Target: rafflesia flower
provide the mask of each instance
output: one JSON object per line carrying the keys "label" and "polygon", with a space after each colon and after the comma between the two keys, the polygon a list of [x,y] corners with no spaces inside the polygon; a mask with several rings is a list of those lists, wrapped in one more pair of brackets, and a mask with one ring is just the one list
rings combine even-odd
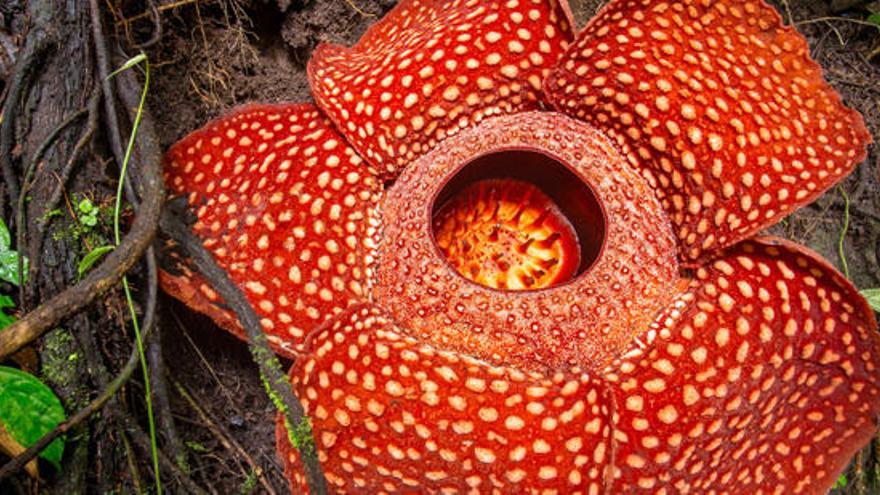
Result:
{"label": "rafflesia flower", "polygon": [[[246,105],[185,138],[167,154],[167,184],[186,198],[199,219],[193,228],[251,300],[277,352],[296,360],[289,377],[312,422],[320,460],[331,488],[342,492],[649,493],[821,493],[832,485],[853,454],[870,439],[877,427],[880,351],[874,314],[848,281],[814,252],[783,240],[751,236],[829,189],[863,159],[869,138],[861,118],[823,81],[803,39],[760,0],[612,0],[576,38],[568,6],[557,0],[404,0],[353,47],[319,46],[308,66],[315,104]],[[164,273],[165,289],[240,336],[237,320],[199,276],[183,267]],[[277,443],[294,491],[306,490],[296,451],[280,433]]]}

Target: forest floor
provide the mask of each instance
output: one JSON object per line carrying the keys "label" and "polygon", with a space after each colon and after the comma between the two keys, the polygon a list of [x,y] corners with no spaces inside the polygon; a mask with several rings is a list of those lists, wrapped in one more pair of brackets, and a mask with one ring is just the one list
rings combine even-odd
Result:
{"label": "forest floor", "polygon": [[[158,3],[163,27],[160,41],[147,51],[154,72],[149,101],[163,148],[240,103],[252,102],[311,101],[305,70],[305,63],[318,42],[354,43],[368,26],[395,4],[391,0],[165,0]],[[287,492],[282,469],[275,458],[274,412],[246,346],[166,296],[161,324],[169,375],[178,380],[211,419],[200,418],[177,390],[170,390],[172,408],[191,460],[193,480],[220,494]],[[808,245],[841,268],[844,253],[851,278],[859,288],[880,287],[880,146],[873,144],[866,161],[846,181],[771,229],[772,233]],[[826,78],[843,96],[844,102],[862,112],[876,144],[880,139],[880,56],[869,57],[880,45],[880,29],[844,20],[823,0],[774,0],[786,23],[794,24],[807,38],[813,55],[825,69]],[[141,2],[107,1],[115,6],[116,34],[137,41],[148,35],[152,22],[136,8]],[[600,0],[572,0],[572,4],[579,26],[583,26],[604,2]],[[222,438],[227,435],[241,445],[241,451]],[[864,19],[864,14],[856,10],[853,19]]]}

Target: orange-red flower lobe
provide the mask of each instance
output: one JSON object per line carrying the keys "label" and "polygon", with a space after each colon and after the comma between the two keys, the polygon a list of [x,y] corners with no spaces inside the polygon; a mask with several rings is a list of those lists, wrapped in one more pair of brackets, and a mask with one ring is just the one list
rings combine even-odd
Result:
{"label": "orange-red flower lobe", "polygon": [[[404,0],[351,48],[322,45],[308,65],[316,105],[252,105],[209,124],[172,147],[166,159],[167,186],[186,199],[196,217],[195,230],[263,318],[263,327],[278,352],[297,358],[290,379],[312,422],[321,463],[331,487],[346,492],[519,492],[547,490],[562,493],[825,493],[852,455],[875,434],[880,406],[880,340],[874,315],[852,285],[814,253],[781,240],[747,238],[818,195],[851,171],[870,139],[859,115],[843,106],[810,57],[805,42],[760,0],[612,0],[574,41],[567,4],[554,0]],[[161,276],[166,290],[240,336],[239,324],[214,293],[184,262]],[[296,453],[280,429],[277,443],[294,491],[305,488]]]}
{"label": "orange-red flower lobe", "polygon": [[822,79],[822,69],[810,58],[809,47],[793,27],[784,27],[776,10],[760,0],[707,1],[703,0],[612,1],[583,29],[544,86],[554,109],[595,124],[628,150],[630,161],[648,178],[669,214],[684,262],[693,266],[712,256],[712,252],[755,234],[810,201],[851,172],[866,155],[866,147],[871,140],[860,114],[842,105],[839,94]]}
{"label": "orange-red flower lobe", "polygon": [[[166,183],[173,193],[185,196],[197,220],[192,228],[245,294],[262,319],[263,327],[277,352],[294,357],[308,332],[355,302],[365,299],[370,285],[378,222],[374,212],[381,185],[375,174],[312,105],[301,104],[247,105],[187,136],[170,149],[165,160]],[[212,317],[218,324],[239,336],[244,334],[236,318],[225,308],[218,296],[200,277],[182,266],[179,271],[167,270],[162,274],[162,288],[192,307]]]}
{"label": "orange-red flower lobe", "polygon": [[309,78],[316,102],[358,152],[387,176],[395,176],[402,166],[430,150],[445,138],[488,117],[538,108],[542,82],[573,37],[572,19],[566,2],[557,0],[526,1],[474,0],[402,0],[392,11],[370,28],[354,47],[321,44],[309,60]]}

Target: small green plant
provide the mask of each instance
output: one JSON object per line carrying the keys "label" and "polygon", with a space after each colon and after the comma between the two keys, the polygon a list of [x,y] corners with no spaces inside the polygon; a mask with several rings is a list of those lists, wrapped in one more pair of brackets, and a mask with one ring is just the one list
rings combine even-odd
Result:
{"label": "small green plant", "polygon": [[88,252],[79,263],[77,269],[79,277],[82,277],[101,257],[114,249],[114,247],[109,245],[105,245],[103,246],[97,247]]}
{"label": "small green plant", "polygon": [[[848,196],[841,186],[837,186],[844,200],[844,214],[843,225],[839,236],[838,245],[838,251],[844,274],[848,278],[850,277],[848,267],[845,250],[844,243],[849,224],[849,200]],[[860,294],[866,299],[872,309],[877,312],[880,312],[880,288],[860,289]],[[878,15],[878,21],[880,21],[880,15]]]}
{"label": "small green plant", "polygon": [[199,453],[203,453],[209,451],[206,447],[200,443],[195,441],[186,441],[185,444],[188,448],[194,452]]}
{"label": "small green plant", "polygon": [[837,480],[833,488],[836,489],[845,489],[848,483],[847,478],[845,474],[841,474],[839,478]]}
{"label": "small green plant", "polygon": [[[52,236],[56,239],[67,239],[74,242],[82,241],[87,251],[91,251],[93,246],[100,246],[108,244],[108,234],[112,220],[112,212],[110,208],[90,197],[83,194],[74,194],[69,205],[68,211],[74,221],[66,227],[56,231]],[[47,220],[63,215],[62,210],[52,210],[43,217]]]}
{"label": "small green plant", "polygon": [[43,216],[43,221],[46,222],[51,219],[56,217],[60,217],[63,216],[63,212],[61,208],[56,208],[46,212]]}
{"label": "small green plant", "polygon": [[109,207],[105,207],[100,204],[96,204],[90,197],[83,195],[74,195],[75,204],[74,209],[74,213],[77,221],[75,225],[71,227],[71,234],[74,239],[82,239],[87,246],[102,245],[107,243],[106,232],[105,226],[109,227],[112,220],[112,212]]}
{"label": "small green plant", "polygon": [[850,277],[847,260],[845,252],[845,240],[849,226],[850,218],[850,204],[848,195],[841,185],[838,185],[838,189],[844,201],[844,213],[843,224],[839,235],[838,244],[838,253],[842,267],[842,271],[848,280]]}
{"label": "small green plant", "polygon": [[[113,246],[109,245],[109,240],[107,236],[107,230],[113,220],[113,213],[109,207],[104,207],[97,203],[91,198],[85,195],[74,195],[74,203],[71,207],[72,213],[75,218],[76,222],[63,233],[56,233],[56,239],[65,235],[75,241],[82,240],[87,250],[77,266],[77,271],[80,278],[103,256],[113,250]],[[47,220],[63,214],[60,208],[47,213],[44,218]],[[103,228],[106,224],[107,228]]]}
{"label": "small green plant", "polygon": [[250,470],[246,478],[242,484],[239,489],[239,495],[247,495],[253,492],[256,487],[257,479],[258,479],[256,471]]}
{"label": "small green plant", "polygon": [[[0,221],[0,280],[5,281],[14,285],[19,286],[22,279],[26,279],[28,267],[27,258],[21,255],[17,252],[11,249],[11,236],[9,230],[1,218]],[[16,305],[10,296],[6,295],[0,294],[0,330],[10,325],[15,321],[15,317],[5,312]],[[19,276],[19,264],[21,264],[22,276]]]}
{"label": "small green plant", "polygon": [[89,228],[98,226],[100,209],[94,205],[90,198],[84,197],[77,203],[77,213],[80,223]]}
{"label": "small green plant", "polygon": [[[20,446],[29,447],[65,419],[65,412],[59,399],[49,387],[33,375],[15,368],[0,366],[0,425]],[[0,218],[0,279],[17,286],[24,281],[28,266],[26,257],[11,249],[11,236],[5,223]],[[59,468],[65,441],[63,437],[58,437],[38,455]],[[6,295],[0,294],[0,330],[12,324],[16,319],[4,311],[15,306],[13,299]],[[19,275],[20,267],[23,271]]]}

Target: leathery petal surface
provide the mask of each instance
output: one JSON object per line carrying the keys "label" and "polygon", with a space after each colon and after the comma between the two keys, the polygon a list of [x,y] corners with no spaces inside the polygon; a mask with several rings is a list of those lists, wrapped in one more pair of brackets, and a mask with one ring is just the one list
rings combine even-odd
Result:
{"label": "leathery petal surface", "polygon": [[350,48],[327,44],[319,45],[308,64],[310,84],[317,104],[328,115],[357,151],[388,177],[394,177],[403,166],[428,151],[445,138],[490,116],[537,109],[543,81],[573,38],[573,23],[567,2],[555,0],[402,0],[392,11],[371,27],[355,46]]}
{"label": "leathery petal surface", "polygon": [[[628,351],[597,375],[576,368],[544,374],[497,366],[418,341],[372,306],[356,307],[316,334],[311,354],[291,368],[291,381],[313,421],[321,461],[332,487],[342,492],[392,493],[403,492],[556,490],[567,493],[763,493],[825,493],[853,453],[872,437],[879,407],[877,367],[880,348],[873,313],[836,271],[804,248],[776,239],[758,239],[727,249],[719,259],[697,272],[691,284]],[[279,422],[278,442],[294,491],[306,491],[297,455]]]}
{"label": "leathery petal surface", "polygon": [[871,138],[859,113],[844,106],[837,92],[823,80],[821,67],[811,59],[806,41],[794,28],[782,26],[778,12],[760,0],[620,0],[611,2],[583,29],[543,87],[554,109],[592,123],[615,138],[627,150],[631,161],[653,185],[671,219],[683,262],[695,266],[718,250],[753,235],[812,200],[851,172],[865,157]]}
{"label": "leathery petal surface", "polygon": [[610,493],[706,493],[825,494],[856,451],[868,442],[877,428],[880,394],[880,338],[873,312],[849,281],[816,254],[796,244],[772,238],[758,238],[726,249],[721,257],[698,270],[692,284],[623,357],[605,372],[614,398],[614,470]]}
{"label": "leathery petal surface", "polygon": [[[191,134],[171,148],[165,158],[166,183],[171,191],[185,197],[196,218],[192,229],[243,291],[262,318],[262,325],[277,352],[294,358],[308,332],[352,304],[366,298],[370,289],[378,222],[374,209],[381,195],[381,184],[375,174],[312,105],[305,104],[247,105]],[[243,329],[213,289],[182,261],[175,269],[165,269],[161,274],[162,288],[195,309],[212,317],[220,325],[243,339]]]}
{"label": "leathery petal surface", "polygon": [[[380,493],[494,490],[507,494],[525,489],[600,488],[609,454],[608,399],[595,377],[576,369],[551,374],[526,373],[514,368],[496,366],[414,340],[375,308],[361,306],[315,336],[312,355],[291,368],[291,381],[313,423],[320,459],[330,487],[341,493]],[[276,434],[293,493],[307,493],[307,487],[298,467],[298,453],[289,443],[282,423]]]}

